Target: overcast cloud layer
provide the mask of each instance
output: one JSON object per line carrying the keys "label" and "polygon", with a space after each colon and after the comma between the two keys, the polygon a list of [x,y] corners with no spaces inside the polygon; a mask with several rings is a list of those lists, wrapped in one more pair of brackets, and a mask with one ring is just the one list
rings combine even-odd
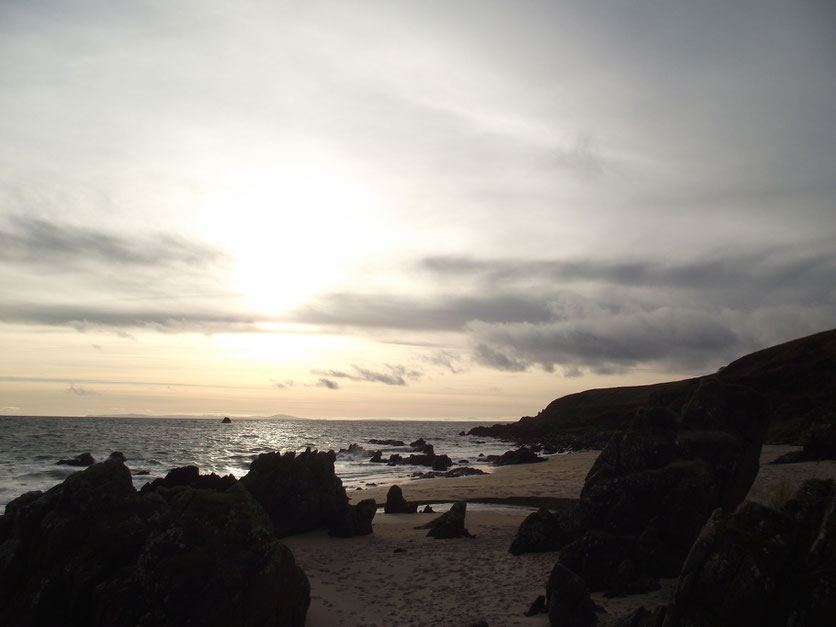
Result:
{"label": "overcast cloud layer", "polygon": [[[458,383],[475,389],[480,371],[517,377],[544,373],[583,390],[585,375],[622,375],[625,382],[637,371],[699,375],[751,350],[836,326],[836,37],[836,8],[832,2],[470,2],[67,2],[0,4],[0,305],[0,343],[30,333],[39,350],[3,364],[4,406],[19,408],[15,384],[56,381],[56,398],[90,401],[106,396],[77,382],[107,380],[102,371],[65,371],[52,364],[75,340],[42,339],[67,330],[143,341],[142,333],[164,334],[172,355],[184,353],[186,335],[296,336],[288,349],[251,359],[246,372],[277,395],[365,393],[420,388],[427,398]],[[315,345],[354,346],[302,362],[307,337]],[[138,364],[132,348],[107,366]],[[136,372],[130,380],[157,380],[150,372]]]}

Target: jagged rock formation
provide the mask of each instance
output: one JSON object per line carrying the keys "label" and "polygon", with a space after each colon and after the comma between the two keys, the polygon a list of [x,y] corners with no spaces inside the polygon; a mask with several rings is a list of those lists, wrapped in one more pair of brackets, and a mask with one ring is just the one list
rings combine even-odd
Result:
{"label": "jagged rock formation", "polygon": [[748,503],[736,513],[727,514],[717,511],[708,522],[694,545],[682,570],[673,602],[665,614],[664,627],[682,627],[689,625],[735,624],[744,627],[790,625],[831,626],[836,610],[836,486],[833,480],[808,480],[780,510],[773,510],[755,503]]}
{"label": "jagged rock formation", "polygon": [[464,526],[467,502],[463,501],[458,501],[453,504],[450,510],[439,517],[423,525],[416,527],[416,529],[429,529],[427,535],[438,539],[446,539],[464,537],[471,538],[473,537]]}
{"label": "jagged rock formation", "polygon": [[695,538],[712,511],[718,506],[729,513],[742,501],[757,473],[761,441],[770,417],[764,398],[747,388],[711,380],[702,382],[678,416],[664,407],[651,407],[640,411],[627,431],[611,440],[588,474],[578,506],[566,517],[541,512],[525,519],[510,549],[513,553],[561,549],[560,562],[584,579],[591,590],[604,590],[611,594],[636,593],[654,588],[655,578],[676,576]]}
{"label": "jagged rock formation", "polygon": [[351,537],[363,535],[368,535],[372,533],[372,521],[376,513],[377,505],[375,499],[366,499],[353,506],[348,506],[344,512],[332,520],[329,526],[329,535],[337,537]]}
{"label": "jagged rock formation", "polygon": [[0,521],[0,605],[5,623],[26,626],[66,624],[114,626],[133,625],[303,625],[310,599],[308,581],[288,549],[278,541],[263,510],[239,483],[222,492],[179,485],[159,485],[143,494],[136,493],[122,456],[115,456],[73,475],[45,493],[30,492],[9,503]]}
{"label": "jagged rock formation", "polygon": [[397,485],[392,485],[387,493],[387,497],[384,509],[384,513],[417,513],[417,503],[409,503],[404,497],[401,488]]}
{"label": "jagged rock formation", "polygon": [[333,451],[321,452],[308,450],[297,455],[294,451],[283,454],[277,452],[261,454],[252,462],[249,472],[240,481],[264,508],[272,521],[278,538],[329,526],[330,522],[344,513],[349,503],[341,481],[334,472],[335,455]]}

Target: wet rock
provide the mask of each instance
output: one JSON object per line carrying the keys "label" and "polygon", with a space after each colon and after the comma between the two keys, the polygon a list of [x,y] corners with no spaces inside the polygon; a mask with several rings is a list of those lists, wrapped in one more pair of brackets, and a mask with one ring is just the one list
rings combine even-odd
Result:
{"label": "wet rock", "polygon": [[72,458],[62,459],[56,462],[57,465],[66,465],[80,467],[86,467],[96,463],[90,452],[85,452]]}
{"label": "wet rock", "polygon": [[423,448],[426,444],[426,441],[422,438],[424,437],[421,437],[416,440],[410,443],[409,446],[413,448],[419,450]]}
{"label": "wet rock", "polygon": [[25,626],[68,624],[73,625],[238,625],[271,624],[303,625],[310,599],[308,582],[289,550],[276,539],[269,519],[248,493],[237,485],[222,493],[180,486],[160,488],[142,495],[133,490],[130,472],[116,456],[74,475],[45,493],[30,493],[10,502],[0,520],[0,604],[3,608],[3,623]]}
{"label": "wet rock", "polygon": [[404,442],[400,440],[388,439],[370,439],[367,441],[371,444],[383,446],[405,446]]}
{"label": "wet rock", "polygon": [[427,535],[438,539],[446,539],[464,537],[471,538],[473,537],[464,526],[467,502],[463,501],[459,501],[454,503],[450,510],[439,517],[424,525],[417,527],[417,529],[429,529]]}
{"label": "wet rock", "polygon": [[375,463],[387,463],[387,460],[382,459],[382,451],[378,450],[379,451],[375,451],[371,458],[369,460],[370,462]]}
{"label": "wet rock", "polygon": [[328,535],[345,538],[363,535],[368,535],[372,533],[372,521],[376,513],[377,505],[374,499],[365,499],[356,504],[347,508],[342,515],[338,516],[331,522]]}
{"label": "wet rock", "polygon": [[430,504],[427,504],[421,511],[421,513],[435,513]]}
{"label": "wet rock", "polygon": [[407,502],[403,495],[402,490],[398,485],[392,485],[387,493],[387,497],[384,509],[384,513],[417,513],[417,504]]}
{"label": "wet rock", "polygon": [[568,627],[590,627],[596,623],[597,619],[595,608],[586,585],[580,577],[559,563],[554,566],[549,577],[546,592],[546,600],[550,624]]}
{"label": "wet rock", "polygon": [[224,417],[221,422],[224,424],[229,424],[232,422],[230,418],[228,417]]}
{"label": "wet rock", "polygon": [[338,453],[338,457],[368,458],[372,458],[377,452],[368,451],[360,445],[356,443],[352,443],[348,449],[340,449]]}
{"label": "wet rock", "polygon": [[318,452],[309,450],[302,453],[271,453],[261,454],[252,462],[249,472],[240,481],[262,506],[272,520],[278,538],[326,527],[335,519],[343,515],[348,505],[348,499],[341,481],[334,472],[335,455],[333,451]]}

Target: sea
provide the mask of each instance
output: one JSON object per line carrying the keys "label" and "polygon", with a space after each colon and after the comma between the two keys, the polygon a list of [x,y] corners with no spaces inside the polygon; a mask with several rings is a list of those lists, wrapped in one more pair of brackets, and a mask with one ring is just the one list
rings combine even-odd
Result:
{"label": "sea", "polygon": [[[408,444],[420,438],[433,445],[436,453],[449,455],[456,467],[465,465],[491,472],[492,468],[479,457],[502,453],[515,447],[510,443],[490,438],[460,435],[475,426],[493,422],[366,420],[237,419],[225,425],[218,419],[197,418],[105,417],[54,417],[0,416],[0,507],[27,491],[46,490],[82,468],[56,464],[61,460],[89,451],[96,461],[105,460],[114,450],[124,453],[136,489],[178,467],[195,464],[202,474],[234,475],[238,479],[247,473],[251,462],[261,453],[277,451],[332,450],[338,453],[334,468],[347,490],[420,480],[414,476],[430,468],[410,465],[392,466],[370,463],[366,457],[337,452],[356,443],[370,451],[382,450],[384,458],[395,452],[407,457],[412,451]],[[382,446],[369,443],[370,439],[402,440],[406,446]]]}

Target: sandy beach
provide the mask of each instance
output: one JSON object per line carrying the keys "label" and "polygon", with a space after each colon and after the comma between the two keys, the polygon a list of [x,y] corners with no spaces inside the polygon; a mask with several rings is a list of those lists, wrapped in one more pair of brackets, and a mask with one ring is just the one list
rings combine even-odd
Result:
{"label": "sandy beach", "polygon": [[[373,535],[344,539],[330,538],[323,530],[284,539],[310,580],[312,600],[306,624],[312,627],[336,625],[395,626],[464,626],[483,620],[493,627],[509,625],[548,625],[546,614],[528,618],[522,615],[537,596],[544,593],[545,582],[557,558],[557,552],[512,556],[507,549],[522,519],[534,510],[470,503],[465,524],[475,538],[440,540],[426,537],[426,531],[413,528],[433,518],[427,514],[376,514]],[[405,499],[443,502],[519,496],[578,498],[586,475],[598,454],[597,450],[550,457],[545,463],[502,467],[488,475],[449,479],[429,479],[402,484]],[[761,469],[748,498],[768,504],[782,495],[789,495],[808,477],[836,477],[836,461],[769,466],[768,462],[798,446],[764,446],[761,457]],[[599,624],[605,626],[640,605],[650,608],[668,601],[677,580],[663,580],[661,591],[608,600],[599,593],[592,596],[608,612],[599,616]],[[384,504],[389,485],[349,492],[352,503],[371,497]]]}

